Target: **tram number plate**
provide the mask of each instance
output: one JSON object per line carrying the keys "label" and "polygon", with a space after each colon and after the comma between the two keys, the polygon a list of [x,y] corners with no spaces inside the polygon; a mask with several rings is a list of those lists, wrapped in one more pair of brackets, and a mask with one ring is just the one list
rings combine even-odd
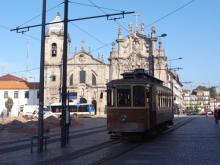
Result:
{"label": "tram number plate", "polygon": [[130,85],[116,85],[116,89],[126,89],[124,88],[129,89],[130,89]]}

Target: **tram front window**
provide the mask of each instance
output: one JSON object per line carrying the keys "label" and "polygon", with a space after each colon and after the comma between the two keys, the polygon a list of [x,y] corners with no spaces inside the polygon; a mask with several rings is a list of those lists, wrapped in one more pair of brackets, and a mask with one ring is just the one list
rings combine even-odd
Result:
{"label": "tram front window", "polygon": [[145,106],[145,87],[141,86],[134,86],[133,89],[133,105],[136,106]]}
{"label": "tram front window", "polygon": [[117,105],[120,106],[130,106],[131,104],[130,99],[131,101],[131,95],[130,97],[131,91],[130,89],[118,89],[117,92]]}

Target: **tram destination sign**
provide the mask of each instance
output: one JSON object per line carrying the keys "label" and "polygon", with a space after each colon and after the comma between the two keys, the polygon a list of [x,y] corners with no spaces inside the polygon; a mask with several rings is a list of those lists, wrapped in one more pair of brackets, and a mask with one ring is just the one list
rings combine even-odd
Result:
{"label": "tram destination sign", "polygon": [[116,89],[130,89],[130,85],[116,85]]}

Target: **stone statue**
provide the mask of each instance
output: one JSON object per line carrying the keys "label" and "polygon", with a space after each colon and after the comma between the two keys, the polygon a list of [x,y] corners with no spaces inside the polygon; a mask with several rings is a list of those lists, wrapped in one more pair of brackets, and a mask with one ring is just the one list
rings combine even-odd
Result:
{"label": "stone statue", "polygon": [[142,34],[144,34],[144,22],[142,21],[141,25],[140,23],[141,27]]}
{"label": "stone statue", "polygon": [[133,25],[130,21],[129,24],[129,29],[130,35],[132,32],[132,27]]}

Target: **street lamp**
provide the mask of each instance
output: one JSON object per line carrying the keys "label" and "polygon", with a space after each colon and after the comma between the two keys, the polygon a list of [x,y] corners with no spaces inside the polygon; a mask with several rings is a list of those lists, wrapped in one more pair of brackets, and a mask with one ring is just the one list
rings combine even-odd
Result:
{"label": "street lamp", "polygon": [[171,69],[171,61],[182,59],[184,58],[180,57],[176,59],[173,59],[169,58],[171,59],[166,61],[170,61],[170,71]]}
{"label": "street lamp", "polygon": [[28,77],[30,78],[34,78],[34,92],[33,103],[35,106],[35,76],[33,77]]}

